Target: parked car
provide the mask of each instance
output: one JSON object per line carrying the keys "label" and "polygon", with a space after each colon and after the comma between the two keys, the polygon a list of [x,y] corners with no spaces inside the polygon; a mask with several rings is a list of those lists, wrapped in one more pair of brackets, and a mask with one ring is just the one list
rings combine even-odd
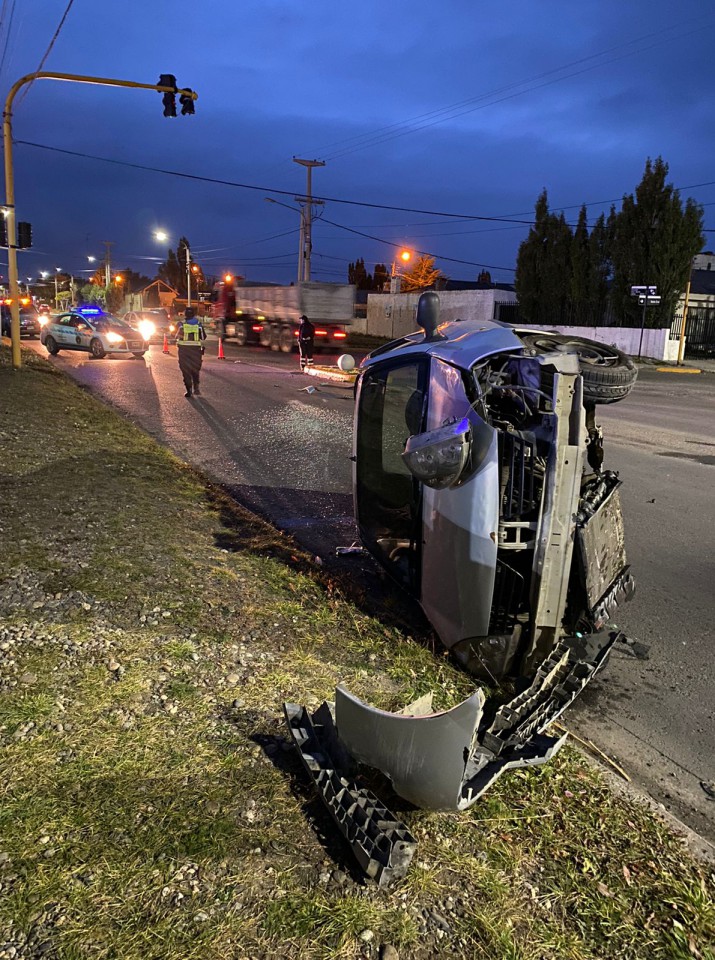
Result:
{"label": "parked car", "polygon": [[[20,336],[34,339],[40,335],[41,325],[37,311],[33,308],[21,307],[19,316],[20,322]],[[9,337],[11,334],[11,306],[5,302],[0,305],[0,323],[2,335]]]}
{"label": "parked car", "polygon": [[140,331],[146,340],[162,341],[164,336],[172,337],[176,330],[176,324],[172,320],[168,310],[164,308],[149,308],[137,311],[129,311],[123,318],[126,322]]}
{"label": "parked car", "polygon": [[125,321],[106,313],[97,307],[83,307],[51,318],[42,329],[40,339],[52,356],[63,350],[87,351],[93,358],[100,359],[110,354],[125,355],[131,354],[136,357],[142,357],[148,348],[148,342],[139,331]]}

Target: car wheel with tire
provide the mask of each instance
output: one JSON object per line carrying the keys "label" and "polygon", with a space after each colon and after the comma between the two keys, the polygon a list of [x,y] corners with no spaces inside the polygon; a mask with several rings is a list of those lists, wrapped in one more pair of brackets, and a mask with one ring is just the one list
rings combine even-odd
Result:
{"label": "car wheel with tire", "polygon": [[133,356],[140,359],[144,357],[146,351],[143,351],[139,352],[133,352]]}
{"label": "car wheel with tire", "polygon": [[45,346],[49,354],[53,356],[57,355],[59,352],[59,348],[54,338],[50,335],[48,335],[45,342]]}
{"label": "car wheel with tire", "polygon": [[[586,404],[603,404],[616,402],[628,396],[636,382],[638,371],[632,358],[613,346],[589,339],[549,333],[530,332],[518,335],[528,349],[535,354],[544,354],[558,352],[578,355],[579,371],[583,379],[583,397]],[[549,393],[553,386],[553,371],[544,366],[542,370],[542,388]]]}
{"label": "car wheel with tire", "polygon": [[93,338],[90,343],[90,353],[93,358],[97,359],[101,359],[105,357],[106,353],[103,346],[101,342],[98,338]]}

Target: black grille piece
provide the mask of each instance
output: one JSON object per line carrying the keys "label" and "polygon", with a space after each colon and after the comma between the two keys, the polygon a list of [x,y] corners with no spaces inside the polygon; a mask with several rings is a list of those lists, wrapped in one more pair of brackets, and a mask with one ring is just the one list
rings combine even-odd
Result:
{"label": "black grille piece", "polygon": [[522,574],[510,567],[501,560],[497,558],[495,580],[489,627],[489,635],[502,635],[511,633],[516,625],[519,608],[523,594],[524,584],[524,578]]}
{"label": "black grille piece", "polygon": [[532,511],[536,506],[534,473],[535,457],[534,443],[512,433],[502,432],[500,436],[502,471],[506,470],[507,479],[502,502],[502,519],[506,521],[520,518]]}

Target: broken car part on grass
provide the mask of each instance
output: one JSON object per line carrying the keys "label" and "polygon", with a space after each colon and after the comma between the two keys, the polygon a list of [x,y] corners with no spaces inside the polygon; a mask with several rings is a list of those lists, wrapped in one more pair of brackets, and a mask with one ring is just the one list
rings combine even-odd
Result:
{"label": "broken car part on grass", "polygon": [[497,710],[486,710],[482,690],[451,710],[435,714],[428,708],[411,716],[376,710],[338,687],[334,721],[338,738],[356,760],[384,772],[399,795],[418,805],[436,809],[462,809],[472,804],[501,773],[513,767],[544,763],[563,743],[544,732],[604,664],[616,636],[607,629],[617,606],[633,594],[634,583],[626,558],[618,475],[603,468],[603,435],[595,420],[596,405],[626,398],[637,377],[633,361],[613,347],[587,340],[523,330],[495,321],[455,321],[439,324],[439,295],[429,291],[419,299],[418,322],[423,330],[381,347],[362,362],[356,387],[353,457],[354,502],[362,545],[401,587],[419,603],[442,641],[462,666],[495,688],[508,677],[521,692]]}

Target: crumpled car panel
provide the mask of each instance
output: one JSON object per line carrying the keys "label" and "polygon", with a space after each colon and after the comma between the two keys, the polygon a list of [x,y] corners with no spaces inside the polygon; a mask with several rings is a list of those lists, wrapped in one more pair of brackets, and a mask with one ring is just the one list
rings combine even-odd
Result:
{"label": "crumpled car panel", "polygon": [[392,713],[375,708],[361,701],[342,686],[336,687],[335,718],[338,736],[354,758],[380,770],[390,778],[397,793],[417,806],[434,809],[453,809],[457,807],[468,758],[471,754],[475,734],[482,716],[485,695],[479,689],[469,698],[448,711],[418,716]]}

